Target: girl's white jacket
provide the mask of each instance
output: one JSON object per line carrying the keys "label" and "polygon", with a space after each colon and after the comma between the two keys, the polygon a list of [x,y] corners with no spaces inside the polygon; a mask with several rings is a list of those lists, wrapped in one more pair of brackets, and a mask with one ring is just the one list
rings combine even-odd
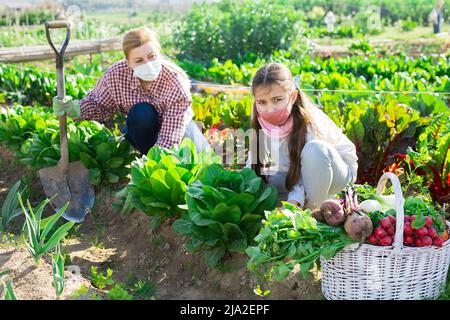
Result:
{"label": "girl's white jacket", "polygon": [[[355,146],[335,123],[321,110],[314,105],[311,109],[311,115],[317,131],[312,130],[309,126],[307,129],[306,142],[316,139],[322,140],[328,143],[334,147],[347,165],[352,177],[352,182],[356,181],[358,165],[358,159]],[[271,176],[278,177],[277,179],[285,179],[289,166],[289,156],[288,151],[287,138],[278,138],[270,137],[262,132],[261,139],[260,148],[264,148],[264,153],[266,157],[265,161],[272,163],[266,172]],[[305,202],[305,193],[301,178],[300,181],[288,195],[287,200],[296,200],[303,206]],[[251,167],[253,159],[251,151],[249,152],[246,167]]]}

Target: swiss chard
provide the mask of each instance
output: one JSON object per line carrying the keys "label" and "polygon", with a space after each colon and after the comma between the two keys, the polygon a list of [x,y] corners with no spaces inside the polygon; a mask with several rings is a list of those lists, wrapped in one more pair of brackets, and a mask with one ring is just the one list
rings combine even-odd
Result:
{"label": "swiss chard", "polygon": [[415,148],[408,147],[407,151],[408,155],[415,166],[421,170],[429,187],[430,194],[433,200],[441,204],[450,202],[450,115],[446,114],[440,114],[434,118],[419,137]]}

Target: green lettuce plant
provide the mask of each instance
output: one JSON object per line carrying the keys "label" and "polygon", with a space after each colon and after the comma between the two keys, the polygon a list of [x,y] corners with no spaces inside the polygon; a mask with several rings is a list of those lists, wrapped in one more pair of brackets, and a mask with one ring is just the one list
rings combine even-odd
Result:
{"label": "green lettuce plant", "polygon": [[215,267],[227,252],[244,252],[256,233],[261,224],[261,220],[265,210],[272,210],[277,204],[277,192],[275,187],[266,185],[263,181],[253,170],[246,168],[239,172],[227,170],[218,164],[211,164],[203,169],[197,180],[191,183],[187,189],[186,196],[188,211],[182,218],[174,222],[173,226],[174,230],[190,238],[186,245],[188,251],[204,251],[205,264],[210,267]]}

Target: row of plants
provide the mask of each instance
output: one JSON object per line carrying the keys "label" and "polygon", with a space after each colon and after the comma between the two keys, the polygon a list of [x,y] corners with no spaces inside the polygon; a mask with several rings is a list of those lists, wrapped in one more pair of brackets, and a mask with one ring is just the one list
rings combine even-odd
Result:
{"label": "row of plants", "polygon": [[[0,109],[0,143],[14,150],[19,160],[35,170],[56,165],[60,158],[60,152],[59,123],[55,115],[49,112],[50,108],[32,107],[24,107],[19,104],[12,107]],[[67,129],[69,152],[69,158],[71,162],[80,160],[89,171],[90,182],[95,185],[99,185],[103,183],[116,183],[125,180],[129,173],[129,166],[136,154],[123,136],[119,136],[103,125],[94,121],[85,121],[74,123],[69,117]]]}
{"label": "row of plants", "polygon": [[[399,101],[408,105],[426,115],[433,113],[444,112],[448,109],[449,95],[435,93],[450,92],[450,79],[448,75],[450,67],[448,57],[442,56],[435,60],[431,57],[423,57],[416,59],[409,58],[403,55],[386,58],[377,58],[373,55],[365,56],[359,55],[336,59],[332,58],[325,60],[318,58],[313,59],[309,57],[297,61],[292,58],[288,52],[279,52],[273,55],[272,60],[286,64],[291,70],[292,74],[301,76],[300,87],[318,102],[329,100],[333,103],[338,103],[343,100],[357,102],[362,98],[375,101],[380,100],[383,91],[394,91]],[[21,69],[3,64],[0,68],[0,90],[5,94],[5,100],[25,104],[32,104],[51,105],[51,100],[56,88],[56,79],[54,73],[40,71],[36,68]],[[186,61],[178,63],[192,76],[204,80],[220,83],[249,83],[257,69],[269,61],[262,59],[253,64],[244,64],[239,66],[229,61],[222,63],[215,59],[209,68]],[[68,81],[66,86],[67,94],[75,98],[82,99],[95,84],[96,78],[82,75],[87,68],[92,71],[93,65],[83,67],[74,68],[75,75],[70,74],[66,75]],[[199,99],[194,100],[194,108],[202,109],[209,98]],[[101,73],[104,69],[95,67],[95,73]],[[329,90],[346,90],[346,92],[337,92]],[[381,93],[369,91],[382,91]]]}
{"label": "row of plants", "polygon": [[[181,60],[177,62],[191,76],[200,80],[204,80],[227,84],[234,84],[238,83],[249,85],[253,74],[263,65],[272,61],[286,64],[294,75],[302,74],[302,82],[315,88],[342,89],[353,89],[347,84],[355,81],[364,84],[367,90],[422,91],[419,83],[423,84],[426,90],[433,92],[448,92],[448,77],[450,66],[448,56],[442,55],[438,57],[428,56],[423,56],[416,58],[409,57],[401,53],[394,55],[390,54],[385,56],[383,52],[369,52],[362,54],[348,55],[344,57],[324,59],[320,57],[312,57],[308,55],[298,56],[288,51],[279,50],[273,53],[268,59],[258,58],[254,61],[240,64],[230,60],[213,59],[207,64],[198,63],[187,60]],[[347,79],[345,83],[336,83],[334,87],[328,87],[322,77],[324,73],[326,76],[337,75]],[[387,85],[376,88],[383,81],[400,82],[404,79],[407,81],[400,85],[392,85],[392,89]],[[395,80],[396,75],[401,79]]]}

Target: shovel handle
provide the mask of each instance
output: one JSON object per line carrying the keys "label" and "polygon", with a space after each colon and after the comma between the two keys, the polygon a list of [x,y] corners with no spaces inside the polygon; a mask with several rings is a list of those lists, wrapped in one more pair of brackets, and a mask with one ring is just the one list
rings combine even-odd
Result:
{"label": "shovel handle", "polygon": [[[45,28],[47,40],[49,44],[55,53],[57,58],[56,61],[56,67],[58,68],[62,68],[63,64],[63,59],[64,53],[68,45],[70,40],[71,30],[74,24],[70,21],[60,20],[56,21],[49,21],[45,22]],[[58,29],[60,28],[65,28],[67,29],[66,34],[66,38],[59,52],[54,45],[50,35],[50,29]]]}
{"label": "shovel handle", "polygon": [[[64,53],[70,41],[71,29],[73,26],[72,22],[63,20],[58,21],[49,21],[45,23],[46,36],[49,44],[55,53],[56,57],[57,88],[57,94],[58,98],[63,99],[65,96],[65,91],[64,74],[63,61]],[[63,171],[66,176],[68,175],[69,161],[68,149],[67,132],[67,121],[66,114],[59,117],[60,133],[60,138],[61,156],[59,163]],[[59,52],[55,47],[51,39],[50,33],[50,29],[59,29],[62,28],[67,28],[66,37],[64,42]]]}

